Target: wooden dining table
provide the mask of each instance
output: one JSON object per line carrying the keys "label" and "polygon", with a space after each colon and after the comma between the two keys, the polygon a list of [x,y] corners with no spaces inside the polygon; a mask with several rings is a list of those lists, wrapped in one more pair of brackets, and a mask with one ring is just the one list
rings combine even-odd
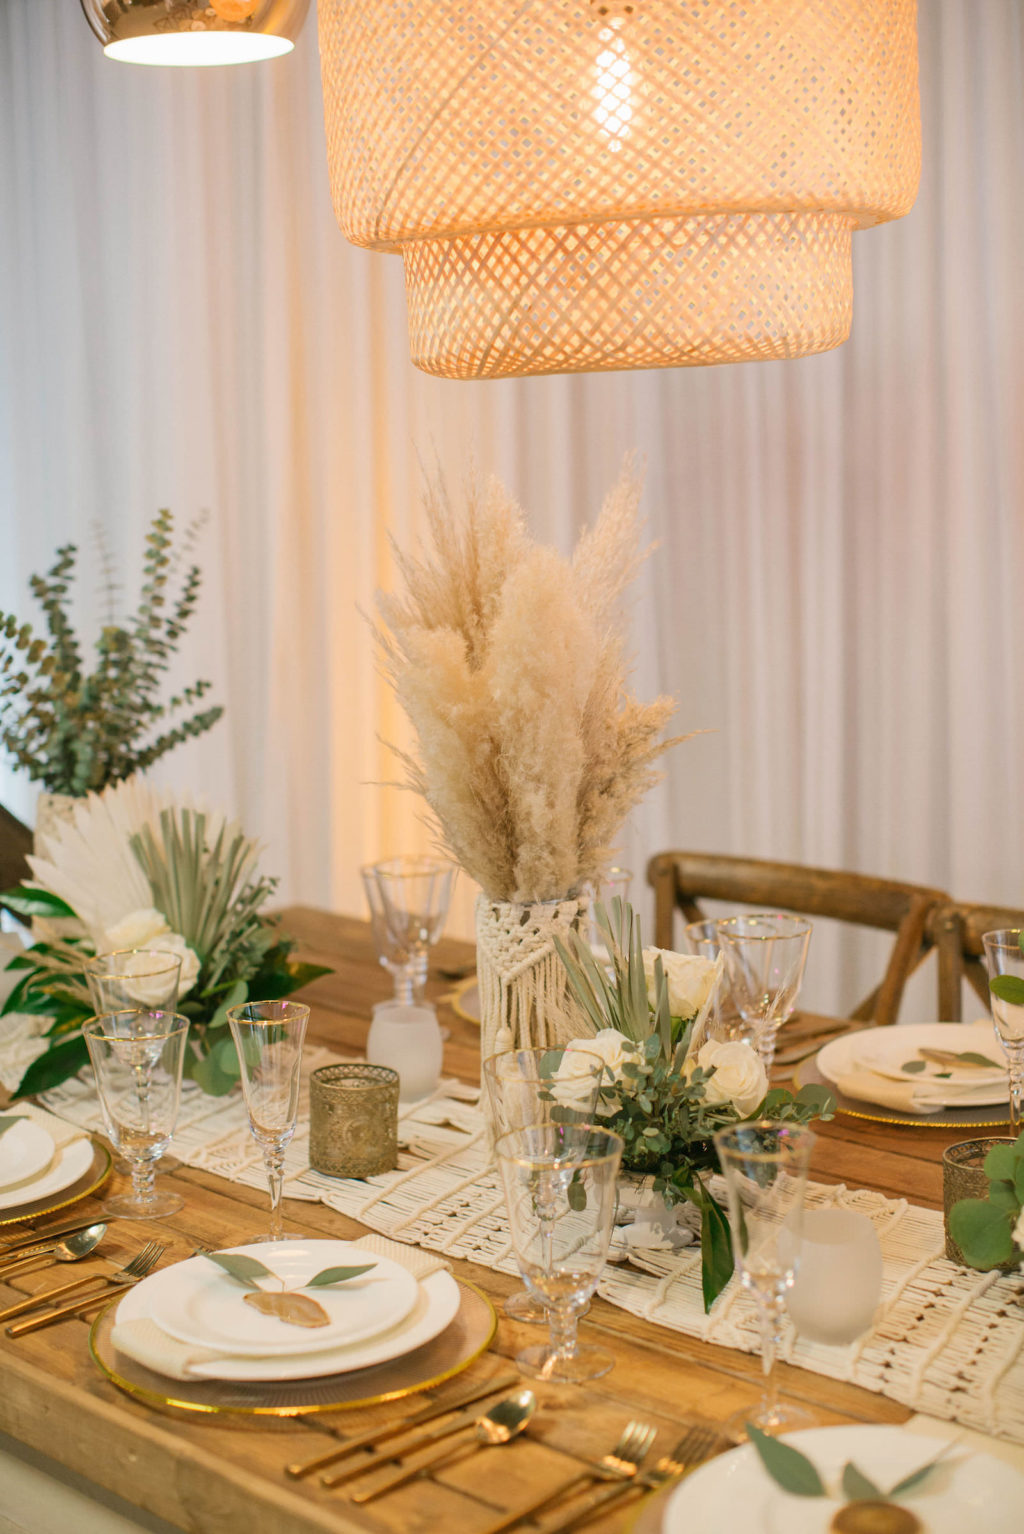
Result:
{"label": "wooden dining table", "polygon": [[[0,1430],[78,1475],[177,1527],[203,1534],[311,1534],[315,1531],[436,1530],[473,1534],[568,1477],[582,1462],[609,1451],[631,1419],[646,1421],[659,1431],[652,1459],[671,1448],[691,1423],[717,1424],[760,1398],[760,1358],[679,1335],[595,1298],[581,1331],[614,1354],[614,1370],[587,1386],[534,1385],[539,1407],[527,1433],[507,1447],[482,1447],[362,1508],[350,1501],[345,1488],[326,1490],[315,1476],[291,1479],[285,1468],[324,1454],[354,1432],[387,1425],[430,1402],[455,1397],[474,1383],[513,1374],[515,1352],[536,1339],[536,1329],[505,1319],[502,1300],[519,1286],[515,1278],[469,1263],[455,1263],[455,1274],[487,1293],[500,1318],[493,1345],[462,1374],[423,1396],[367,1408],[285,1420],[185,1417],[154,1409],[121,1392],[98,1370],[89,1353],[90,1318],[76,1318],[15,1340],[0,1334]],[[390,995],[390,978],[376,961],[366,922],[306,907],[282,912],[283,928],[299,940],[300,956],[332,969],[302,994],[311,1006],[310,1038],[342,1054],[362,1055],[373,1004]],[[812,1171],[814,1176],[941,1208],[941,1151],[963,1131],[891,1126],[841,1115],[821,1127]],[[195,1247],[224,1248],[244,1238],[265,1208],[265,1194],[179,1163],[169,1173],[186,1201],[181,1213],[155,1223],[116,1221],[103,1248],[106,1272],[153,1236],[168,1244],[163,1264],[185,1259]],[[879,1394],[780,1362],[780,1388],[809,1409],[820,1424],[905,1422],[912,1411]],[[445,1046],[445,1073],[472,1082],[479,1077],[479,1029],[450,1005],[454,980],[472,971],[473,947],[447,939],[433,952],[428,992],[450,1034]],[[321,1204],[286,1203],[287,1224],[312,1236],[350,1239],[366,1232],[358,1223]],[[52,1269],[0,1284],[2,1304],[54,1284]],[[635,1509],[624,1504],[585,1525],[594,1534],[624,1528]]]}

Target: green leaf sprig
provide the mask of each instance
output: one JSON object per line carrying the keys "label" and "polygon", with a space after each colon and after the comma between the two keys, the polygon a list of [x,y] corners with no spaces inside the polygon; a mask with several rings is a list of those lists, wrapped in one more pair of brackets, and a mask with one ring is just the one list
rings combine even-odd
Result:
{"label": "green leaf sprig", "polygon": [[[830,1493],[818,1469],[809,1458],[793,1446],[769,1435],[748,1421],[745,1430],[765,1469],[781,1488],[793,1495],[805,1497],[828,1497]],[[841,1492],[847,1502],[867,1501],[886,1502],[895,1500],[918,1488],[947,1454],[960,1442],[954,1438],[927,1462],[899,1480],[887,1490],[882,1489],[851,1460],[843,1468],[840,1483]]]}
{"label": "green leaf sprig", "polygon": [[[328,1287],[343,1283],[372,1270],[377,1264],[332,1267],[322,1270],[295,1290],[287,1290],[282,1279],[257,1259],[243,1253],[210,1253],[206,1256],[247,1292],[243,1300],[261,1313],[270,1315],[288,1324],[309,1328],[324,1326],[330,1324],[330,1317],[317,1301],[301,1293],[301,1289]],[[281,1293],[266,1292],[259,1285],[267,1279],[281,1283]]]}
{"label": "green leaf sprig", "polygon": [[1014,1143],[994,1145],[985,1157],[982,1168],[989,1180],[988,1199],[963,1199],[953,1205],[949,1214],[949,1231],[969,1266],[981,1270],[988,1270],[1024,1260],[1024,1251],[1014,1242],[1014,1231],[1024,1203],[1024,1131]]}

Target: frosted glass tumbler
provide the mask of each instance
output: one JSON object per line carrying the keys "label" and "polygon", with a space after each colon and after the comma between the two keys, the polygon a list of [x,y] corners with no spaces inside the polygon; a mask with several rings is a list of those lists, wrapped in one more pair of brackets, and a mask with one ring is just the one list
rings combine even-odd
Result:
{"label": "frosted glass tumbler", "polygon": [[805,1210],[799,1263],[793,1285],[787,1297],[787,1311],[799,1335],[815,1342],[837,1345],[850,1344],[870,1328],[881,1297],[882,1257],[874,1225],[866,1215],[843,1209]]}
{"label": "frosted glass tumbler", "polygon": [[388,1001],[373,1006],[373,1018],[367,1040],[366,1054],[369,1063],[389,1067],[399,1073],[399,1101],[408,1102],[425,1098],[435,1091],[440,1081],[443,1052],[442,1037],[435,1010],[431,1005]]}

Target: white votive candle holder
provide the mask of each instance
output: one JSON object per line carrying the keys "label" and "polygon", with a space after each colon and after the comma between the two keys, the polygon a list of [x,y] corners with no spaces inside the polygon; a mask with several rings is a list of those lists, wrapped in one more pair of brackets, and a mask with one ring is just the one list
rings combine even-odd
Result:
{"label": "white votive candle holder", "polygon": [[373,1018],[367,1040],[366,1055],[369,1063],[389,1067],[399,1074],[399,1101],[408,1102],[425,1098],[435,1091],[440,1081],[443,1053],[442,1035],[434,1008],[427,1003],[411,1004],[388,1000],[373,1007]]}
{"label": "white votive candle holder", "polygon": [[879,1243],[872,1221],[866,1215],[845,1209],[805,1210],[799,1260],[794,1283],[785,1300],[789,1317],[800,1336],[826,1345],[845,1345],[855,1340],[871,1328],[881,1295],[883,1265]]}

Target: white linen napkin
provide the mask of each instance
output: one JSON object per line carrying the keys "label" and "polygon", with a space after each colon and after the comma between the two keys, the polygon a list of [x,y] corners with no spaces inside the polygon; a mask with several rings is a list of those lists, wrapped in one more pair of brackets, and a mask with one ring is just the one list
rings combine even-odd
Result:
{"label": "white linen napkin", "polygon": [[[111,1341],[116,1350],[162,1376],[179,1380],[190,1379],[196,1367],[225,1356],[224,1350],[208,1349],[172,1337],[148,1317],[116,1323],[111,1334]],[[450,1263],[438,1254],[407,1246],[382,1236],[371,1234],[352,1243],[357,1247],[373,1255],[391,1260],[407,1268],[420,1283],[436,1271],[450,1268]],[[234,1356],[247,1356],[240,1349]]]}
{"label": "white linen napkin", "polygon": [[940,1112],[958,1096],[971,1097],[977,1090],[977,1082],[955,1084],[951,1081],[930,1081],[926,1078],[909,1079],[905,1082],[900,1082],[867,1069],[854,1069],[836,1074],[834,1081],[840,1092],[854,1099],[913,1114],[928,1115]]}

